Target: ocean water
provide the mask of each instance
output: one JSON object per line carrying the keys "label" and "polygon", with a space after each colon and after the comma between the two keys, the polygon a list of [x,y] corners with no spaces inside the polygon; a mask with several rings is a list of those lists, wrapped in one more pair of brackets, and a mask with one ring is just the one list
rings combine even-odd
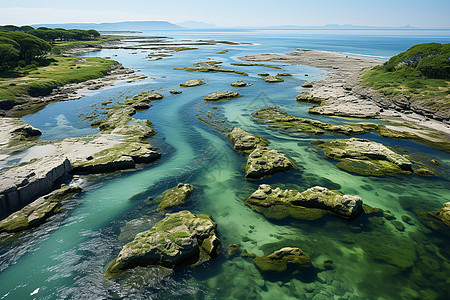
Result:
{"label": "ocean water", "polygon": [[[131,50],[102,50],[85,56],[111,57],[149,77],[143,81],[123,83],[96,91],[86,91],[86,96],[78,100],[51,104],[41,111],[22,119],[43,131],[42,139],[52,140],[97,133],[80,114],[90,112],[106,100],[120,101],[148,90],[157,90],[165,96],[163,100],[153,102],[151,108],[133,117],[150,120],[158,134],[148,141],[164,152],[161,160],[133,171],[75,178],[86,191],[64,202],[64,212],[51,218],[47,223],[11,243],[0,246],[0,299],[304,299],[446,299],[450,292],[450,244],[449,239],[425,229],[414,213],[415,209],[436,210],[450,200],[449,177],[450,154],[413,142],[386,139],[372,133],[361,136],[381,142],[392,147],[438,160],[442,166],[437,177],[427,178],[413,175],[390,177],[369,177],[353,175],[338,169],[333,161],[327,160],[309,144],[314,140],[346,137],[327,135],[320,137],[307,134],[285,134],[253,122],[250,115],[258,109],[277,104],[291,114],[336,123],[359,121],[307,115],[308,105],[295,102],[295,97],[301,90],[301,83],[324,76],[324,71],[309,67],[278,64],[282,70],[259,67],[230,66],[241,56],[262,53],[287,53],[299,48],[333,51],[385,60],[417,43],[432,42],[450,42],[450,33],[446,31],[337,31],[212,30],[208,31],[185,31],[145,32],[141,34],[172,37],[176,40],[210,39],[254,43],[254,45],[225,45],[199,46],[199,50],[185,51],[158,61],[146,61],[147,52]],[[224,248],[218,258],[196,268],[182,268],[172,276],[161,278],[137,271],[129,278],[113,281],[104,278],[104,271],[120,250],[140,230],[147,229],[165,216],[155,210],[156,206],[145,204],[146,197],[155,196],[180,182],[187,182],[196,186],[193,195],[183,208],[196,213],[210,214],[218,225],[218,233]],[[284,220],[280,221],[269,220],[244,205],[244,201],[263,182],[276,187],[303,190],[318,185],[361,196],[365,204],[391,211],[400,222],[402,215],[410,216],[414,225],[405,224],[405,232],[398,232],[387,219],[380,225],[363,218],[350,222],[330,217],[315,221]],[[198,120],[196,115],[203,116],[209,112],[214,112],[230,124],[269,139],[271,148],[280,150],[295,161],[300,169],[257,181],[244,181],[242,166],[246,158],[233,151],[231,144],[223,134]],[[230,244],[239,244],[242,249],[262,255],[287,246],[302,248],[311,258],[313,267],[306,272],[292,276],[261,274],[250,260],[237,256],[228,258],[226,248]],[[249,73],[247,77],[232,73],[199,73],[173,69],[209,59],[223,61],[223,66]],[[204,95],[221,90],[236,90],[245,96],[221,103],[208,104],[203,101]],[[256,75],[261,72],[288,72],[294,74],[281,83],[266,83]],[[169,95],[169,89],[179,89],[179,83],[196,78],[207,80],[207,85],[183,89],[182,95]],[[233,88],[228,85],[237,80],[252,82],[251,87]],[[325,258],[334,261],[331,268],[323,268]],[[215,54],[222,50],[230,50],[225,54]]]}

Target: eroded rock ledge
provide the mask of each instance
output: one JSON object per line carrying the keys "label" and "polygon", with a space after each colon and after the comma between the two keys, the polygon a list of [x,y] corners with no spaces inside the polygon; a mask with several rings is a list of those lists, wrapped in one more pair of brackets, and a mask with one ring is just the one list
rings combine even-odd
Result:
{"label": "eroded rock ledge", "polygon": [[196,265],[215,257],[220,251],[221,244],[216,232],[216,223],[214,223],[209,215],[196,215],[188,211],[183,211],[173,214],[167,214],[165,218],[156,224],[149,230],[137,234],[134,240],[123,247],[118,256],[110,265],[106,272],[106,276],[112,278],[121,276],[124,271],[137,267],[160,266],[171,268],[184,264],[190,263]]}
{"label": "eroded rock ledge", "polygon": [[270,185],[262,184],[247,200],[245,204],[249,206],[254,210],[265,215],[267,218],[276,219],[283,219],[289,216],[299,219],[310,220],[318,219],[328,213],[331,213],[346,219],[351,220],[357,217],[363,212],[362,201],[360,197],[355,195],[345,195],[340,192],[317,186],[302,192],[294,190],[282,190],[278,188],[273,189]]}
{"label": "eroded rock ledge", "polygon": [[296,167],[292,161],[288,159],[285,155],[275,150],[265,147],[269,144],[265,139],[249,133],[239,128],[235,127],[227,136],[234,145],[234,150],[247,155],[247,161],[245,169],[245,179],[259,179],[270,176],[276,173],[280,173],[288,171]]}

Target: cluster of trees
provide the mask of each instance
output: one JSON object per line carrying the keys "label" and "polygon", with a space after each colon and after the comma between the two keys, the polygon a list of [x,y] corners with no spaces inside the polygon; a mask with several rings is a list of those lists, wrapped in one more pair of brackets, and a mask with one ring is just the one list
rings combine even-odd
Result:
{"label": "cluster of trees", "polygon": [[45,41],[32,35],[23,32],[5,31],[0,31],[0,71],[4,71],[13,69],[18,66],[25,66],[32,63],[34,61],[41,59],[46,56],[51,49],[51,46]]}
{"label": "cluster of trees", "polygon": [[61,28],[57,28],[53,29],[45,27],[34,28],[30,26],[24,26],[7,25],[3,26],[0,26],[0,31],[21,32],[27,33],[37,37],[51,43],[53,43],[58,40],[61,41],[81,41],[92,40],[100,37],[100,33],[94,29],[88,30],[80,30],[76,29],[68,30]]}
{"label": "cluster of trees", "polygon": [[412,47],[406,51],[399,54],[393,57],[382,66],[388,72],[394,72],[405,77],[421,77],[439,79],[450,79],[450,43],[445,44],[435,43],[428,43],[424,44],[419,44]]}
{"label": "cluster of trees", "polygon": [[53,29],[42,27],[35,29],[30,26],[22,26],[6,25],[0,27],[0,72],[11,70],[19,66],[24,67],[36,62],[38,63],[49,53],[52,48],[49,43],[53,43],[58,40],[63,41],[79,41],[97,39],[101,35],[95,30],[66,30],[61,28]]}

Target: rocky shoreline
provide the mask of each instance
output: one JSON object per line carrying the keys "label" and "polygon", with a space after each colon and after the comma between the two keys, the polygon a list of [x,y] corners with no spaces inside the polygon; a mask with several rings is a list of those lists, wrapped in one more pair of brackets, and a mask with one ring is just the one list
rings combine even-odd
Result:
{"label": "rocky shoreline", "polygon": [[[338,53],[303,49],[297,49],[295,53],[283,54],[264,54],[241,57],[239,58],[246,61],[269,62],[279,62],[310,66],[328,71],[324,79],[303,84],[306,90],[297,96],[298,101],[320,104],[311,108],[309,112],[315,114],[345,117],[368,118],[382,119],[393,123],[402,124],[408,123],[438,134],[444,134],[448,141],[450,137],[450,118],[438,112],[433,112],[421,107],[410,105],[406,98],[389,100],[371,88],[362,85],[360,79],[361,73],[368,69],[383,63],[382,61],[371,59],[349,56]],[[406,126],[402,126],[402,130],[407,130]]]}

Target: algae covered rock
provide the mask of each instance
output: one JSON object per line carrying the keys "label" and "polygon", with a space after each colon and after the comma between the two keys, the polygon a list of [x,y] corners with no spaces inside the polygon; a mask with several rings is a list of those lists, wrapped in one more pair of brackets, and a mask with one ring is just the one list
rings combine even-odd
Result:
{"label": "algae covered rock", "polygon": [[450,227],[450,202],[445,202],[447,203],[444,203],[442,208],[438,211],[434,212],[430,212],[431,215],[440,220],[448,227]]}
{"label": "algae covered rock", "polygon": [[272,149],[265,147],[259,147],[254,150],[248,155],[245,170],[245,178],[250,179],[260,179],[272,175],[276,173],[285,172],[297,168],[284,154]]}
{"label": "algae covered rock", "polygon": [[155,200],[160,203],[158,207],[158,211],[162,211],[168,209],[184,204],[194,189],[194,187],[189,184],[180,183],[175,187],[165,191],[161,196],[156,198]]}
{"label": "algae covered rock", "polygon": [[300,249],[291,247],[286,247],[278,250],[267,256],[258,256],[253,259],[253,263],[258,267],[258,269],[264,272],[281,272],[290,271],[292,272],[301,270],[310,267],[311,260],[309,256]]}
{"label": "algae covered rock", "polygon": [[183,92],[179,90],[170,90],[169,93],[172,94],[180,94]]}
{"label": "algae covered rock", "polygon": [[351,220],[359,216],[363,211],[363,204],[361,198],[355,195],[345,195],[340,192],[317,186],[302,192],[294,190],[283,190],[279,188],[273,189],[270,185],[262,184],[247,200],[245,204],[249,206],[254,210],[265,215],[267,218],[282,219],[290,216],[297,219],[312,220],[319,218],[328,213],[331,213],[340,217]]}
{"label": "algae covered rock", "polygon": [[282,78],[277,76],[273,76],[269,75],[270,76],[266,76],[264,80],[266,82],[272,83],[279,82],[284,82],[284,78],[283,80]]}
{"label": "algae covered rock", "polygon": [[81,187],[64,186],[59,189],[39,198],[18,211],[15,212],[6,218],[0,221],[0,233],[5,232],[12,233],[27,230],[38,226],[51,216],[59,212],[61,208],[61,201],[66,198],[82,191]]}
{"label": "algae covered rock", "polygon": [[161,266],[171,268],[187,263],[200,263],[208,259],[216,257],[220,250],[221,244],[216,234],[216,225],[208,215],[196,215],[188,211],[183,211],[173,214],[167,214],[165,218],[156,224],[149,230],[137,234],[134,240],[123,247],[118,256],[110,265],[105,273],[109,277],[113,277],[120,276],[125,270],[138,267],[157,266]]}
{"label": "algae covered rock", "polygon": [[227,135],[228,139],[233,143],[235,151],[248,154],[252,152],[255,149],[260,146],[267,146],[268,144],[267,140],[247,132],[235,126],[232,131]]}
{"label": "algae covered rock", "polygon": [[249,84],[242,80],[238,81],[237,81],[231,84],[230,85],[234,87],[245,87],[249,85]]}
{"label": "algae covered rock", "polygon": [[412,165],[411,161],[382,144],[365,139],[353,138],[348,139],[328,141],[323,143],[315,148],[323,151],[328,158],[340,161],[336,166],[347,171],[363,175],[384,175],[407,174],[412,171]]}
{"label": "algae covered rock", "polygon": [[185,82],[181,83],[180,82],[180,87],[192,87],[206,84],[205,82],[199,79],[192,79],[194,80],[189,80]]}
{"label": "algae covered rock", "polygon": [[219,91],[205,96],[204,99],[206,101],[220,101],[232,99],[244,96],[238,93],[239,92],[231,91]]}

